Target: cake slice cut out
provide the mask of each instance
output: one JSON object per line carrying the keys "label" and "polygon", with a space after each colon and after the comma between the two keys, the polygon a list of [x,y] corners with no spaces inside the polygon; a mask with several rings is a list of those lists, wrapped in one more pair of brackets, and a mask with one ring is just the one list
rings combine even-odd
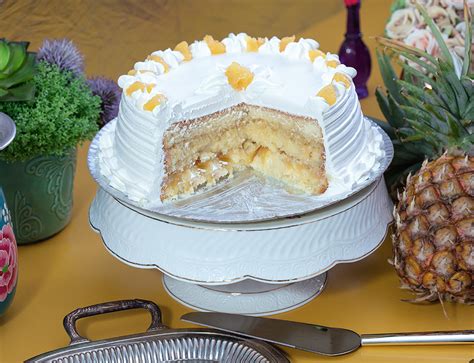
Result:
{"label": "cake slice cut out", "polygon": [[278,180],[299,191],[315,195],[323,193],[328,188],[328,181],[325,172],[325,153],[322,132],[316,120],[310,118],[291,115],[267,108],[244,104],[240,105],[194,120],[173,125],[167,132],[164,139],[166,177],[163,181],[161,199],[165,201],[185,197],[204,187],[212,186],[223,179],[232,178],[234,173],[249,168],[264,176]]}

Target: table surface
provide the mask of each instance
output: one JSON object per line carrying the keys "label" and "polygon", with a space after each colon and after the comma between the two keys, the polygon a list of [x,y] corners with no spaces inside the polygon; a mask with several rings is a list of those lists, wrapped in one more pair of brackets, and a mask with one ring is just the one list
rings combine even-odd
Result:
{"label": "table surface", "polygon": [[[183,39],[190,41],[208,33],[220,37],[231,31],[241,31],[264,36],[294,34],[318,39],[323,49],[336,52],[342,40],[345,27],[345,11],[340,0],[258,1],[244,0],[224,1],[210,0],[195,2],[189,0],[128,2],[122,1],[24,1],[0,1],[0,21],[2,25],[2,37],[31,40],[34,50],[45,37],[70,37],[77,43],[86,56],[86,69],[89,75],[103,75],[114,78],[129,69],[134,60],[141,59],[151,51],[171,46]],[[139,298],[153,300],[162,308],[165,324],[174,328],[192,327],[178,318],[191,310],[176,302],[165,292],[161,283],[162,275],[158,270],[140,270],[121,263],[106,251],[99,237],[89,227],[88,210],[97,188],[86,170],[87,143],[80,148],[74,194],[73,219],[67,228],[49,240],[18,249],[20,270],[18,290],[12,307],[0,321],[0,363],[19,362],[34,355],[68,345],[68,339],[62,327],[62,317],[78,307],[119,299]],[[462,329],[472,329],[474,325],[473,307],[445,303],[446,317],[440,304],[418,305],[401,302],[411,294],[400,290],[396,275],[387,261],[391,253],[391,238],[387,237],[380,249],[360,262],[339,265],[330,270],[327,286],[322,294],[307,305],[274,317],[290,320],[349,328],[361,333]],[[329,358],[285,348],[292,362],[334,361],[359,362],[467,362],[474,357],[474,347],[465,346],[404,347],[366,347],[346,356]],[[80,333],[91,339],[106,338],[145,331],[150,319],[144,311],[130,311],[86,319],[78,323]],[[371,36],[382,34],[391,0],[365,0],[362,9],[362,31],[374,57],[375,44]],[[382,83],[375,63],[369,84],[371,96],[362,101],[363,113],[381,118],[373,93],[376,86]]]}

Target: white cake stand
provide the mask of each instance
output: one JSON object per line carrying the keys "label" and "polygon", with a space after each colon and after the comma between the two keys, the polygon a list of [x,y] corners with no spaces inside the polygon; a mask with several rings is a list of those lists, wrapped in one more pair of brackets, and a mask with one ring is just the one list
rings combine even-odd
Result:
{"label": "white cake stand", "polygon": [[106,247],[115,257],[130,265],[141,268],[159,268],[164,274],[164,285],[172,297],[184,304],[198,310],[227,312],[254,315],[268,315],[293,309],[308,302],[319,294],[323,288],[326,280],[325,272],[338,263],[358,261],[371,253],[383,242],[392,218],[392,205],[382,177],[346,200],[309,214],[257,223],[237,224],[218,224],[188,221],[144,212],[120,200],[100,188],[90,208],[90,222],[92,227],[99,232]]}
{"label": "white cake stand", "polygon": [[326,282],[326,272],[337,263],[358,261],[371,253],[383,242],[392,218],[392,206],[382,176],[393,156],[393,146],[387,135],[367,119],[384,140],[385,156],[370,172],[368,177],[360,182],[344,195],[319,205],[312,200],[307,204],[307,198],[296,197],[250,179],[236,184],[237,188],[212,190],[193,201],[186,200],[185,208],[173,205],[169,214],[162,209],[146,208],[128,199],[127,195],[112,187],[99,168],[102,152],[100,140],[113,132],[113,123],[103,128],[91,145],[88,157],[89,170],[100,187],[90,209],[90,224],[100,234],[105,246],[110,253],[123,262],[138,268],[157,268],[164,273],[163,283],[169,294],[178,301],[197,310],[216,311],[254,315],[268,315],[293,309],[311,300],[321,292]]}

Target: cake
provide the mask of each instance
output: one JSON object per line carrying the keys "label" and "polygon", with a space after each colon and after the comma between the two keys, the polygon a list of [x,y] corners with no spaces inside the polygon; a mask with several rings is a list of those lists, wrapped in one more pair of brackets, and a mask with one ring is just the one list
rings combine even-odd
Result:
{"label": "cake", "polygon": [[185,197],[232,177],[239,171],[249,168],[259,174],[288,186],[291,191],[315,196],[325,193],[331,185],[350,185],[372,167],[381,153],[368,124],[364,121],[352,80],[356,74],[355,70],[340,63],[337,55],[321,51],[316,40],[291,37],[254,38],[242,33],[237,35],[231,34],[220,42],[209,35],[189,45],[185,42],[180,43],[173,49],[153,52],[144,61],[136,63],[131,71],[119,78],[118,83],[123,90],[118,117],[113,126],[113,136],[100,146],[106,151],[100,165],[101,173],[107,177],[111,185],[127,194],[129,198],[145,205],[158,204]]}

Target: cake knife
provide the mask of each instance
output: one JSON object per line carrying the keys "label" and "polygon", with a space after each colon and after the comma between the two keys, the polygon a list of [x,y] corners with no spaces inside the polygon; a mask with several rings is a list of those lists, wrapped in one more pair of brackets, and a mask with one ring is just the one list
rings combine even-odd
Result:
{"label": "cake knife", "polygon": [[200,325],[238,334],[293,348],[330,356],[343,355],[354,351],[362,346],[383,345],[402,345],[451,344],[465,344],[474,343],[474,330],[434,332],[398,333],[378,334],[359,334],[351,330],[290,321],[223,313],[205,312],[193,312],[181,316],[182,320]]}

